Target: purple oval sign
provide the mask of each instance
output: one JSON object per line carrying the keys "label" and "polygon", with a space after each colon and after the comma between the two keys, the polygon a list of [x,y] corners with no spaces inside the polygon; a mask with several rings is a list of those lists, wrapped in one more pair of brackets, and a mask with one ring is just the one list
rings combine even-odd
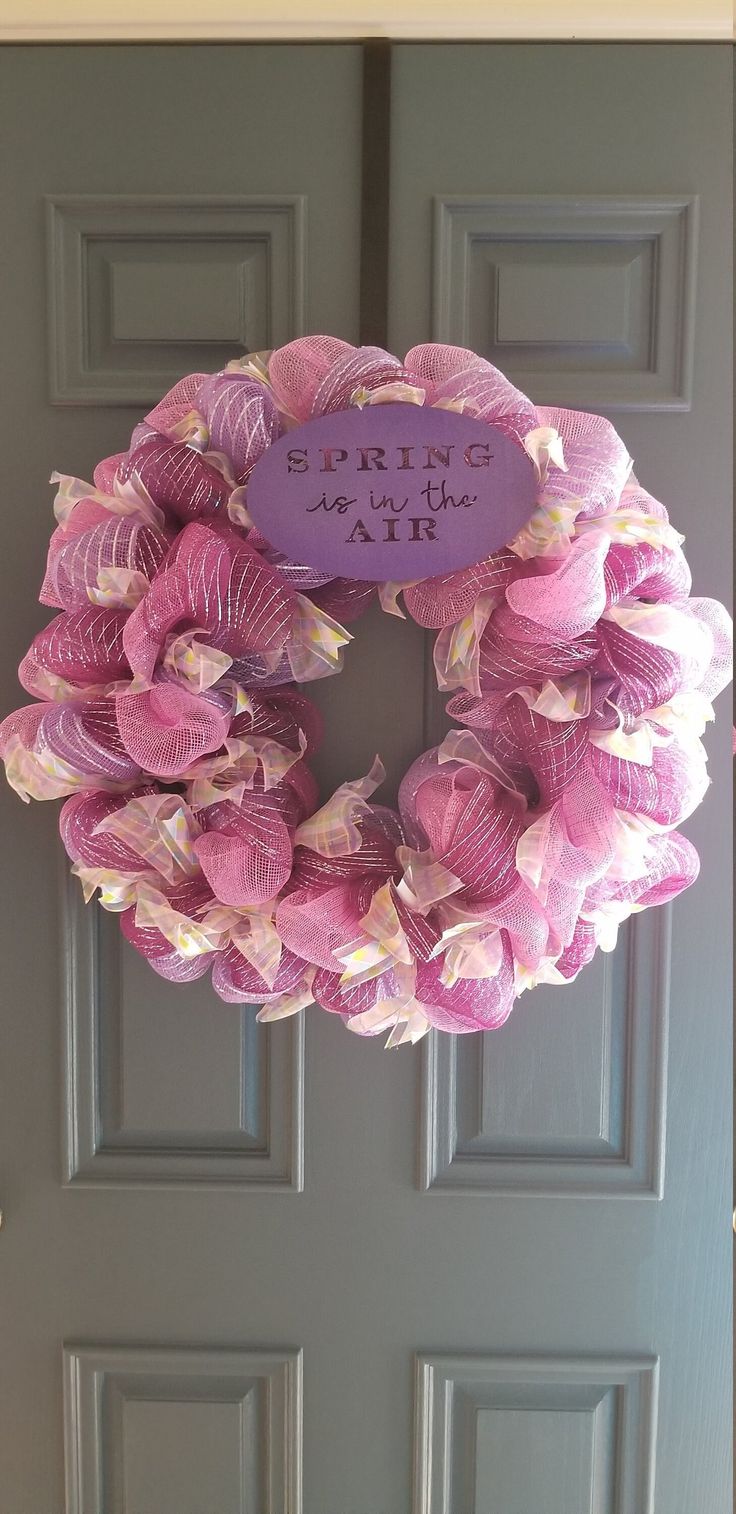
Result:
{"label": "purple oval sign", "polygon": [[304,423],[275,442],[255,466],[248,483],[247,508],[254,523],[272,545],[297,562],[341,576],[378,581],[417,579],[456,570],[481,560],[511,540],[529,518],[535,506],[537,487],[534,466],[522,448],[494,427],[452,411],[393,402],[338,412]]}

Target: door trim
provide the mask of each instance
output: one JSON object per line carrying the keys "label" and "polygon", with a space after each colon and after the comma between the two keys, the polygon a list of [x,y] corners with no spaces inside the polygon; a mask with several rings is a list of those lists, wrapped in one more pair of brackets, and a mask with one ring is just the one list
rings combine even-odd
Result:
{"label": "door trim", "polygon": [[451,7],[419,0],[397,0],[368,8],[359,0],[323,0],[319,6],[300,0],[282,0],[279,6],[265,0],[219,0],[206,16],[199,0],[180,0],[173,10],[168,0],[65,0],[62,18],[58,0],[5,0],[4,17],[0,25],[0,43],[102,41],[232,41],[355,40],[376,37],[410,40],[535,40],[732,41],[734,34],[733,12],[728,0],[602,0],[594,7],[585,0],[559,0],[553,8],[541,0],[522,0],[512,8],[498,0],[459,0]]}

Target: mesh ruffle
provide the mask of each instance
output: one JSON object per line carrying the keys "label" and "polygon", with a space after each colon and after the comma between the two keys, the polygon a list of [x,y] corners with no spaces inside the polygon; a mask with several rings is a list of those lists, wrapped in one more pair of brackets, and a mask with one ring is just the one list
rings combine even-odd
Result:
{"label": "mesh ruffle", "polygon": [[522,570],[520,560],[511,551],[503,550],[472,566],[447,575],[425,579],[417,584],[408,586],[405,592],[405,603],[412,617],[422,626],[439,629],[457,622],[470,612],[480,595],[489,593],[502,596],[512,579]]}
{"label": "mesh ruffle", "polygon": [[123,639],[128,616],[126,611],[89,607],[58,615],[33,640],[25,661],[27,676],[31,669],[55,676],[79,685],[97,685],[131,676]]}
{"label": "mesh ruffle", "polygon": [[172,682],[164,682],[138,694],[126,692],[116,697],[115,706],[118,727],[124,748],[145,772],[169,780],[180,778],[201,758],[221,748],[228,734],[230,721],[229,712],[211,698],[206,698]]}
{"label": "mesh ruffle", "polygon": [[210,449],[227,455],[231,463],[234,476],[238,483],[245,482],[258,459],[280,434],[280,424],[275,404],[269,392],[262,383],[244,374],[223,373],[208,376],[196,393],[196,406],[208,424]]}
{"label": "mesh ruffle", "polygon": [[106,519],[85,531],[57,530],[52,539],[41,598],[44,604],[57,606],[69,611],[89,607],[90,601],[97,602],[97,597],[105,592],[106,584],[114,583],[114,574],[139,574],[149,585],[158,570],[170,546],[170,538],[154,527],[134,523],[123,517],[113,519],[105,512]]}
{"label": "mesh ruffle", "polygon": [[301,805],[298,790],[285,782],[268,792],[245,793],[237,805],[229,800],[211,804],[201,815],[203,833],[195,844],[195,851],[201,868],[217,898],[227,905],[240,906],[262,905],[277,896],[288,881],[292,870],[294,831],[308,808]]}
{"label": "mesh ruffle", "polygon": [[579,514],[583,517],[597,515],[617,508],[631,467],[631,460],[624,444],[609,421],[600,416],[565,409],[537,406],[538,425],[553,427],[562,437],[566,467],[566,473],[553,469],[546,483],[545,496],[550,503],[563,505],[572,500],[577,503]]}
{"label": "mesh ruffle", "polygon": [[183,529],[152,585],[150,591],[130,615],[124,642],[133,671],[150,678],[164,647],[165,637],[177,630],[198,629],[205,633],[208,643],[236,658],[251,652],[278,652],[287,640],[294,612],[294,597],[275,571],[233,531],[219,533],[197,523]]}
{"label": "mesh ruffle", "polygon": [[304,978],[305,963],[284,947],[274,980],[269,984],[258,970],[235,945],[231,945],[217,954],[213,965],[212,986],[222,999],[231,1003],[243,1003],[266,1004],[298,989]]}
{"label": "mesh ruffle", "polygon": [[182,443],[170,441],[156,432],[148,431],[132,449],[118,469],[117,482],[121,485],[128,483],[143,490],[173,520],[184,522],[224,514],[230,490],[224,477],[192,448]]}
{"label": "mesh ruffle", "polygon": [[454,402],[465,412],[489,423],[519,442],[539,425],[536,411],[530,400],[497,369],[471,352],[461,348],[443,347],[438,344],[428,344],[410,350],[405,361],[407,375],[418,383],[426,383],[429,389],[428,398],[430,403]]}

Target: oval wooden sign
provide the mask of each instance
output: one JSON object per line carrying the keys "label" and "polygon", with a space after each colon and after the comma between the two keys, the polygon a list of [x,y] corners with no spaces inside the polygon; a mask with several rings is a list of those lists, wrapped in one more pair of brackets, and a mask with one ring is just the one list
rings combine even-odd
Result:
{"label": "oval wooden sign", "polygon": [[480,561],[512,539],[534,511],[537,489],[534,465],[522,448],[494,427],[452,411],[402,403],[348,409],[318,418],[290,431],[273,444],[255,466],[247,486],[247,508],[254,523],[272,545],[297,562],[340,576],[379,581],[419,579],[452,571]]}

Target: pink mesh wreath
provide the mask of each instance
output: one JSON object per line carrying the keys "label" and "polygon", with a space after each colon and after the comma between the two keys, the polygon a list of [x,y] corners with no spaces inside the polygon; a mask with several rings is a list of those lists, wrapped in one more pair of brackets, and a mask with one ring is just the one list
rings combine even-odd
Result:
{"label": "pink mesh wreath", "polygon": [[[261,1004],[260,1019],[277,1019],[315,1001],[360,1034],[388,1033],[388,1045],[418,1039],[430,1026],[456,1033],[501,1026],[523,988],[570,982],[597,950],[612,950],[619,925],[633,912],[670,900],[697,878],[698,854],[677,828],[702,800],[708,782],[701,736],[714,697],[730,679],[730,620],[719,602],[691,597],[689,569],[666,510],[637,483],[622,439],[601,416],[535,406],[489,363],[462,348],[417,346],[404,359],[328,337],[312,337],[181,380],[134,430],[128,452],[101,461],[91,484],[57,473],[56,517],[40,601],[59,612],[34,639],[18,674],[35,701],[0,725],[0,748],[9,781],[24,799],[64,797],[60,835],[87,897],[120,914],[121,930],[160,975],[181,983],[211,973],[214,990],[228,1002]],[[470,568],[408,585],[341,580],[285,558],[251,525],[247,507],[248,479],[259,457],[285,430],[324,413],[388,400],[454,408],[497,427],[535,459],[539,481],[536,510],[513,542]],[[439,746],[419,756],[401,782],[398,813],[372,801],[384,770],[344,783],[321,807],[307,760],[322,738],[319,713],[297,686],[341,670],[346,630],[378,593],[384,609],[434,629],[436,676],[456,725]]]}

